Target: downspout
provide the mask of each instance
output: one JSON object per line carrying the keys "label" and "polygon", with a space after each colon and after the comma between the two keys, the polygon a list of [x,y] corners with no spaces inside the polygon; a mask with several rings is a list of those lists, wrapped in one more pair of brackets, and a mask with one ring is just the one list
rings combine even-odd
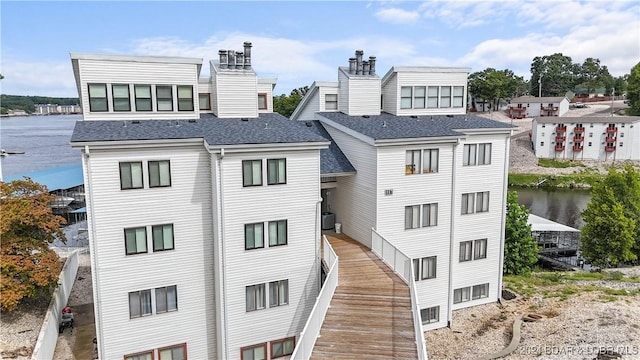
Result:
{"label": "downspout", "polygon": [[502,219],[501,224],[500,246],[499,269],[498,283],[497,290],[497,299],[501,298],[502,283],[503,275],[504,252],[506,212],[506,202],[508,187],[509,154],[510,148],[511,131],[506,139],[505,143],[505,147],[503,185]]}
{"label": "downspout", "polygon": [[455,222],[456,216],[455,212],[456,206],[456,158],[458,145],[461,143],[459,137],[457,141],[453,146],[452,167],[451,194],[451,205],[450,238],[449,261],[448,281],[447,310],[447,326],[451,328],[452,316],[453,294],[453,270],[455,236]]}
{"label": "downspout", "polygon": [[90,221],[89,227],[90,231],[89,240],[90,238],[90,249],[92,262],[91,266],[92,270],[92,279],[94,283],[93,289],[94,293],[94,312],[97,319],[96,324],[98,354],[98,358],[104,358],[104,341],[102,316],[101,307],[101,300],[100,291],[101,289],[98,272],[98,252],[95,248],[97,243],[95,240],[95,218],[93,206],[93,202],[92,179],[89,161],[90,155],[90,150],[88,145],[85,145],[84,150],[83,163],[86,174],[85,189],[89,196],[85,200],[87,204]]}
{"label": "downspout", "polygon": [[219,322],[222,326],[222,331],[218,331],[219,335],[218,354],[219,358],[230,358],[229,351],[226,340],[228,332],[228,321],[226,299],[226,271],[225,258],[226,258],[224,242],[225,238],[224,203],[224,190],[222,189],[223,179],[224,179],[222,161],[224,157],[225,150],[221,147],[217,162],[218,172],[216,182],[216,189],[219,201],[215,204],[218,210],[219,227],[218,246],[218,271],[216,272],[218,276],[217,281],[221,287],[221,291],[217,292],[219,295],[220,317]]}

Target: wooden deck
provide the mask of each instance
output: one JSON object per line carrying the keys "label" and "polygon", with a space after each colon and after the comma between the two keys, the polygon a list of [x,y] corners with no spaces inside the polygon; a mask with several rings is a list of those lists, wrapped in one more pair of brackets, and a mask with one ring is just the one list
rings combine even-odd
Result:
{"label": "wooden deck", "polygon": [[416,359],[417,357],[409,288],[391,269],[366,247],[344,235],[326,235],[329,241],[339,258],[339,282],[312,353],[311,359]]}

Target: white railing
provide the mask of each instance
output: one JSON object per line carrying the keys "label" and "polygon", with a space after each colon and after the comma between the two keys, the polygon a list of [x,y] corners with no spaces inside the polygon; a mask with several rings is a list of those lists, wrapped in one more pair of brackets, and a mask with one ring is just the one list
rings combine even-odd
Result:
{"label": "white railing", "polygon": [[420,310],[414,278],[414,271],[411,259],[389,242],[372,227],[372,251],[406,282],[409,286],[414,327],[415,339],[418,352],[418,360],[428,360],[426,348],[426,343],[424,337],[424,331],[420,314]]}
{"label": "white railing", "polygon": [[296,360],[301,359],[309,359],[316,341],[319,335],[321,327],[338,283],[338,258],[325,236],[323,234],[323,256],[329,268],[325,281],[320,291],[313,308],[306,323],[290,359]]}
{"label": "white railing", "polygon": [[53,359],[55,349],[59,333],[58,329],[62,308],[66,306],[70,294],[75,280],[79,265],[79,254],[82,250],[79,249],[74,251],[68,256],[66,261],[59,276],[58,287],[54,290],[50,304],[45,316],[44,321],[39,333],[31,358],[32,360]]}

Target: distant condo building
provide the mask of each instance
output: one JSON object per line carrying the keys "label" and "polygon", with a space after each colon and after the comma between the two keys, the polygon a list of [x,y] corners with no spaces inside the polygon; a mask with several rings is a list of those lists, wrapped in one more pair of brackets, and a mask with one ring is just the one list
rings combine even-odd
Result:
{"label": "distant condo building", "polygon": [[[82,151],[93,284],[95,319],[99,357],[103,359],[306,359],[313,349],[320,327],[334,326],[310,316],[329,308],[328,285],[348,293],[359,286],[339,283],[328,256],[333,250],[322,234],[349,236],[385,260],[388,272],[401,274],[402,282],[388,284],[406,290],[410,331],[400,334],[411,346],[411,358],[426,359],[423,331],[451,325],[453,310],[498,301],[501,293],[508,158],[512,126],[466,113],[468,67],[393,66],[381,79],[376,72],[374,56],[365,61],[362,50],[337,70],[337,81],[315,81],[289,120],[273,111],[273,90],[277,79],[258,76],[252,65],[251,43],[245,42],[242,51],[220,50],[218,59],[209,61],[210,77],[201,79],[202,58],[81,54],[71,53],[71,61],[84,112],[73,133],[70,145]],[[346,349],[328,347],[322,356],[347,358]],[[379,301],[388,302],[389,289],[379,288]],[[369,314],[372,321],[397,314]],[[372,281],[362,275],[362,285]]]}
{"label": "distant condo building", "polygon": [[82,108],[78,105],[69,105],[47,104],[35,104],[36,109],[35,114],[42,115],[48,115],[69,114],[82,114]]}

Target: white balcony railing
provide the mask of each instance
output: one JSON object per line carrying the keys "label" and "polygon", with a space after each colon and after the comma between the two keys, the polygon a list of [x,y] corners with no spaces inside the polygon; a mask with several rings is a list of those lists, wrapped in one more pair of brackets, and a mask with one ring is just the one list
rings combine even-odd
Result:
{"label": "white balcony railing", "polygon": [[319,335],[321,327],[338,283],[338,257],[327,240],[326,236],[323,235],[323,258],[329,268],[326,278],[307,321],[301,333],[295,348],[290,359],[309,359],[316,341]]}
{"label": "white balcony railing", "polygon": [[428,360],[426,345],[420,312],[420,310],[414,278],[412,262],[410,258],[385,239],[376,230],[372,228],[372,251],[389,266],[408,284],[410,291],[411,303],[413,318],[415,338],[419,360]]}

